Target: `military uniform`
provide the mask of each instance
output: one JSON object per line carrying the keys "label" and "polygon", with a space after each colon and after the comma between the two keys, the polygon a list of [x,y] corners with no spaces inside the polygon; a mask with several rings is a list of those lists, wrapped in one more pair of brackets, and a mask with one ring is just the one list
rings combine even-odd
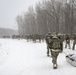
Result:
{"label": "military uniform", "polygon": [[51,47],[51,36],[52,38],[51,33],[48,33],[46,36],[45,41],[46,39],[47,49],[47,56],[49,56],[49,54],[51,50],[50,51]]}
{"label": "military uniform", "polygon": [[65,39],[66,45],[65,43],[65,47],[66,49],[68,44],[69,48],[70,50],[70,36],[69,35],[65,35]]}
{"label": "military uniform", "polygon": [[57,68],[57,58],[60,52],[59,48],[58,50],[51,49],[53,50],[51,51],[52,59],[53,67],[54,69]]}
{"label": "military uniform", "polygon": [[62,53],[63,49],[63,43],[64,39],[63,35],[61,35],[59,34],[58,36],[60,40],[60,43],[61,47],[60,45],[61,51]]}
{"label": "military uniform", "polygon": [[73,38],[74,42],[73,40],[73,45],[72,49],[74,50],[75,49],[76,39],[76,34],[74,34]]}
{"label": "military uniform", "polygon": [[[60,42],[61,39],[56,35],[55,34],[56,38],[52,38],[52,47],[51,52],[52,58],[53,68],[56,69],[57,67],[57,58],[59,54],[61,51],[61,45],[60,44],[61,40]],[[55,43],[56,43],[56,44],[55,45]]]}

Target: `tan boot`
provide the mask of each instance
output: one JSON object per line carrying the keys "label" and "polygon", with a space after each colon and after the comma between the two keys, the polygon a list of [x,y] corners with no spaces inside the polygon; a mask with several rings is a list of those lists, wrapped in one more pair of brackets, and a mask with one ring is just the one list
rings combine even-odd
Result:
{"label": "tan boot", "polygon": [[55,70],[57,68],[57,64],[54,64],[53,67]]}

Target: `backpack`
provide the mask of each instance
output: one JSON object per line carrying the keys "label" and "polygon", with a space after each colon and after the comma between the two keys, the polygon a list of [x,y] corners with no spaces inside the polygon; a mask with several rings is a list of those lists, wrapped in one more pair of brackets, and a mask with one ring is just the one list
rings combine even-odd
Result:
{"label": "backpack", "polygon": [[52,49],[60,49],[61,48],[60,45],[60,40],[58,36],[53,36],[52,39]]}

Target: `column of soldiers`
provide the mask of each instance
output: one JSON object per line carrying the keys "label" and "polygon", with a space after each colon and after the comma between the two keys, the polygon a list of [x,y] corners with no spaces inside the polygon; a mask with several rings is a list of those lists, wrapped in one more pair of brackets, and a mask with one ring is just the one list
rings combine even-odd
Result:
{"label": "column of soldiers", "polygon": [[[58,68],[57,67],[57,58],[59,54],[59,53],[63,52],[63,42],[65,39],[65,48],[69,47],[69,50],[71,48],[70,45],[70,39],[71,39],[70,35],[66,34],[65,37],[63,35],[56,33],[57,32],[51,33],[49,32],[46,36],[45,41],[46,39],[47,49],[47,56],[50,56],[50,52],[51,54],[53,66],[54,69]],[[76,39],[76,34],[74,34],[73,39],[73,45],[72,49],[74,50],[75,49]]]}

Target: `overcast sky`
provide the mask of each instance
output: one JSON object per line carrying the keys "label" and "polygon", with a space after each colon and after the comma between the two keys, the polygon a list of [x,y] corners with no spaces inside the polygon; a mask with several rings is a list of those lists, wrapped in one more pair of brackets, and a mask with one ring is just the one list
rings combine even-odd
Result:
{"label": "overcast sky", "polygon": [[17,29],[17,24],[15,20],[16,16],[22,14],[24,13],[22,12],[26,12],[28,8],[28,6],[32,5],[36,5],[34,4],[40,0],[0,0],[0,27],[2,28],[6,28]]}

